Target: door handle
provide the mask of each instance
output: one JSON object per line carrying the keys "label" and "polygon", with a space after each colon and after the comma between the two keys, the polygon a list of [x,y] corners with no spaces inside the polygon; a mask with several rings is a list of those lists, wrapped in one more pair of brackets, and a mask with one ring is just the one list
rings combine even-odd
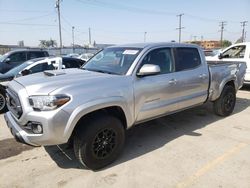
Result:
{"label": "door handle", "polygon": [[169,79],[169,84],[175,85],[177,82],[177,80],[175,79],[171,79],[170,81]]}
{"label": "door handle", "polygon": [[207,77],[207,75],[205,74],[200,74],[199,77],[201,79],[206,79]]}

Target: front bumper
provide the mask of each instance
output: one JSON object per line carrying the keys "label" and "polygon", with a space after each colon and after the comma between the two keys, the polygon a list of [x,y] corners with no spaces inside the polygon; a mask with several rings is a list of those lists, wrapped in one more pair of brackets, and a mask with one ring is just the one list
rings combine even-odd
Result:
{"label": "front bumper", "polygon": [[23,130],[21,128],[16,122],[12,116],[11,116],[10,112],[8,112],[4,114],[4,116],[6,123],[12,134],[16,140],[17,141],[21,143],[22,143],[34,146],[38,146],[38,145],[31,143],[29,139],[29,135]]}
{"label": "front bumper", "polygon": [[48,117],[47,112],[46,114],[42,116],[42,112],[36,112],[25,114],[27,119],[31,121],[35,121],[36,120],[42,124],[43,126],[43,133],[41,134],[36,134],[30,131],[26,130],[24,125],[22,125],[15,119],[11,113],[12,112],[7,112],[4,116],[6,123],[15,139],[19,142],[34,146],[49,145],[53,145],[62,144],[67,142],[69,138],[64,135],[64,132],[66,127],[65,126],[69,118],[69,115],[62,110],[57,111],[59,112],[50,113],[52,117]]}

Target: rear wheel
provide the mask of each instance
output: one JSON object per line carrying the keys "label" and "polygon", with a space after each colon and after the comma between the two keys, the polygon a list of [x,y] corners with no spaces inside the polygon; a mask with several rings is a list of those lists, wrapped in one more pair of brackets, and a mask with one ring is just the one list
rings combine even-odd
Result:
{"label": "rear wheel", "polygon": [[7,108],[6,103],[6,97],[5,93],[1,88],[0,91],[0,113],[2,113],[6,112]]}
{"label": "rear wheel", "polygon": [[82,164],[86,167],[90,169],[95,170],[102,168],[113,162],[118,156],[121,152],[123,148],[125,137],[125,132],[122,124],[120,120],[115,117],[106,115],[108,116],[101,115],[96,117],[95,119],[87,120],[82,122],[82,127],[78,129],[74,137],[74,150],[76,157],[80,162]]}
{"label": "rear wheel", "polygon": [[233,111],[235,106],[236,98],[236,94],[235,89],[234,87],[230,85],[226,85],[223,90],[219,98],[215,101],[214,102],[214,110],[215,114],[219,115],[220,116],[226,116],[230,115]]}

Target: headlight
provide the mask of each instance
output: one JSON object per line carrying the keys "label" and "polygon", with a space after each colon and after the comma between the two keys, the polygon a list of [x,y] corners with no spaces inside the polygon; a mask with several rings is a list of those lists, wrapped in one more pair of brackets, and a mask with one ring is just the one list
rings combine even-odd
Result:
{"label": "headlight", "polygon": [[46,96],[30,96],[29,98],[29,102],[32,107],[36,110],[46,111],[55,109],[65,104],[66,103],[70,100],[70,97],[66,95],[54,95],[50,96],[48,95]]}

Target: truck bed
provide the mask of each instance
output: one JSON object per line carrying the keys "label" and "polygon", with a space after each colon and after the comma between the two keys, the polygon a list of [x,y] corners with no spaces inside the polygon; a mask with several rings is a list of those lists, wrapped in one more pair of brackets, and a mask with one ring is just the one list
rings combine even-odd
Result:
{"label": "truck bed", "polygon": [[219,96],[223,88],[224,84],[225,83],[232,80],[232,81],[235,80],[235,84],[236,91],[243,86],[244,79],[244,75],[246,70],[246,63],[244,62],[237,62],[219,61],[207,61],[208,66],[210,74],[210,79],[209,96],[209,100],[212,101],[216,100]]}

